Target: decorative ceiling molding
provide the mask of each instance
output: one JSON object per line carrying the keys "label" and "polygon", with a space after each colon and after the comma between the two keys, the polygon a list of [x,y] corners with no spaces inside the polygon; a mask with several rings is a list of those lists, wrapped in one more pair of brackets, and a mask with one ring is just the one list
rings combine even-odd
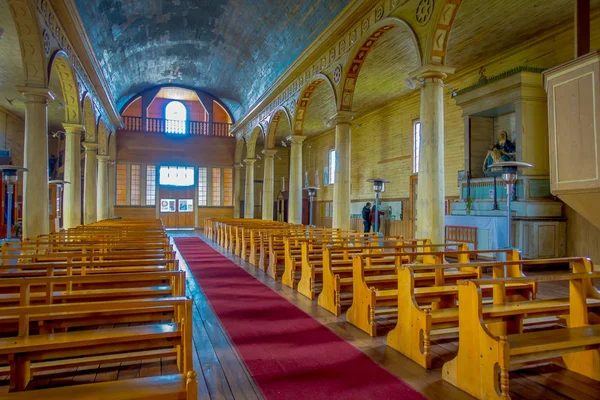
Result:
{"label": "decorative ceiling molding", "polygon": [[[56,41],[60,49],[66,53],[76,72],[79,82],[91,96],[95,107],[99,114],[101,114],[109,125],[111,130],[116,126],[120,126],[121,122],[120,116],[116,110],[115,104],[105,86],[98,82],[104,93],[100,97],[87,70],[83,65],[79,57],[79,53],[72,44],[70,39],[61,22],[61,21],[52,5],[58,2],[49,0],[34,0],[38,13],[42,18],[46,26],[48,31]],[[64,18],[69,18],[68,22],[75,25],[77,21],[73,21],[73,17],[70,12],[68,15],[60,15]],[[90,51],[84,50],[85,56],[88,58],[94,54],[90,47]],[[87,35],[83,29],[82,31],[76,33],[87,40]],[[98,75],[98,70],[94,70],[95,76],[101,79]]]}

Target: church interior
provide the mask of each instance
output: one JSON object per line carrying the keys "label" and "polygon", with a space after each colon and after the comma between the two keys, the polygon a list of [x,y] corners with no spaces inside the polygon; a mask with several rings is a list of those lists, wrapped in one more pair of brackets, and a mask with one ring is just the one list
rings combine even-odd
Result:
{"label": "church interior", "polygon": [[10,0],[0,0],[0,310],[0,400],[45,399],[181,400],[424,399],[600,399],[600,0]]}

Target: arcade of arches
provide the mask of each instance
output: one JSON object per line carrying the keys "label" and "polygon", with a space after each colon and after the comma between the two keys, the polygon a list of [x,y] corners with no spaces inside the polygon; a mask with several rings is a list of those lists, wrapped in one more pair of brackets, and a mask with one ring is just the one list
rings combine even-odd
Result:
{"label": "arcade of arches", "polygon": [[[23,241],[113,221],[158,221],[175,236],[184,235],[260,244],[275,270],[257,275],[253,266],[237,259],[237,264],[362,351],[424,396],[436,399],[507,396],[509,372],[496,364],[497,393],[477,393],[442,375],[442,365],[453,358],[458,340],[440,342],[419,351],[436,353],[441,360],[427,371],[385,345],[386,338],[340,327],[345,317],[334,317],[294,293],[267,276],[277,277],[277,235],[258,230],[266,222],[311,225],[319,232],[379,232],[381,243],[391,237],[491,251],[480,255],[490,263],[502,249],[516,248],[525,260],[600,260],[600,168],[598,132],[600,109],[600,0],[318,0],[196,1],[0,0],[0,165],[21,166],[13,195],[3,182],[0,231]],[[210,345],[201,350],[194,336],[194,368],[207,388],[203,398],[282,398],[269,395],[237,342],[216,302],[195,284],[202,298],[200,327]],[[514,398],[600,398],[600,383],[573,371],[567,361],[523,372],[510,372],[510,395]],[[489,167],[496,162],[522,162],[514,184],[507,186],[508,170]],[[577,348],[597,353],[586,359],[600,372],[599,343],[592,341]],[[351,265],[338,283],[337,297],[353,290],[343,284],[357,279]],[[325,260],[317,259],[311,289],[320,291]],[[308,255],[281,247],[278,252],[291,251],[288,267]],[[218,377],[212,376],[208,366],[203,350],[212,352]],[[0,380],[0,392],[14,389],[7,372]],[[421,305],[430,319],[445,298],[430,307]],[[376,196],[373,179],[385,180],[384,190]],[[560,288],[565,296],[576,289],[572,280]],[[596,324],[600,318],[592,311],[584,324]],[[219,223],[223,223],[223,237],[211,236]],[[503,291],[503,303],[510,298],[508,282]],[[245,251],[214,246],[222,253]],[[138,361],[138,377],[143,376],[144,361]],[[494,266],[483,275],[498,278]],[[378,204],[369,210],[365,221],[365,203]],[[456,322],[447,332],[462,332]],[[384,291],[374,282],[373,293]],[[428,331],[418,340],[429,341]],[[485,298],[479,312],[485,314]]]}

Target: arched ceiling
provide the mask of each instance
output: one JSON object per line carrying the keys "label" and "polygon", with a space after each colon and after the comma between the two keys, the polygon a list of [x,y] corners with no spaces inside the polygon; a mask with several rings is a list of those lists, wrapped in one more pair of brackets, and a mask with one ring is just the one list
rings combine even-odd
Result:
{"label": "arched ceiling", "polygon": [[398,27],[386,33],[374,46],[367,56],[358,76],[353,101],[353,111],[359,114],[377,107],[401,96],[405,95],[411,91],[404,83],[405,79],[409,77],[409,73],[418,68],[419,64],[418,50],[415,43],[406,28]]}
{"label": "arched ceiling", "polygon": [[324,83],[319,84],[311,97],[305,112],[304,129],[303,135],[310,137],[318,135],[331,129],[333,129],[325,123],[336,114],[336,107],[333,90],[331,88],[325,81]]}
{"label": "arched ceiling", "polygon": [[231,110],[236,120],[243,115],[350,1],[346,0],[157,0],[138,1],[125,0],[75,0],[80,15],[118,107],[122,107],[132,96],[153,86],[172,83],[205,91],[221,99]]}

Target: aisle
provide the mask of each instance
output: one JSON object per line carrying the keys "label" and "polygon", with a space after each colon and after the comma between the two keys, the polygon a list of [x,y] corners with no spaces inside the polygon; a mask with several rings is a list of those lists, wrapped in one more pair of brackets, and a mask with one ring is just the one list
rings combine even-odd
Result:
{"label": "aisle", "polygon": [[175,238],[175,243],[205,294],[218,317],[263,393],[266,399],[342,399],[349,400],[373,397],[380,399],[423,399],[421,395],[406,384],[389,373],[353,346],[348,343],[216,251],[198,237],[186,238]]}

